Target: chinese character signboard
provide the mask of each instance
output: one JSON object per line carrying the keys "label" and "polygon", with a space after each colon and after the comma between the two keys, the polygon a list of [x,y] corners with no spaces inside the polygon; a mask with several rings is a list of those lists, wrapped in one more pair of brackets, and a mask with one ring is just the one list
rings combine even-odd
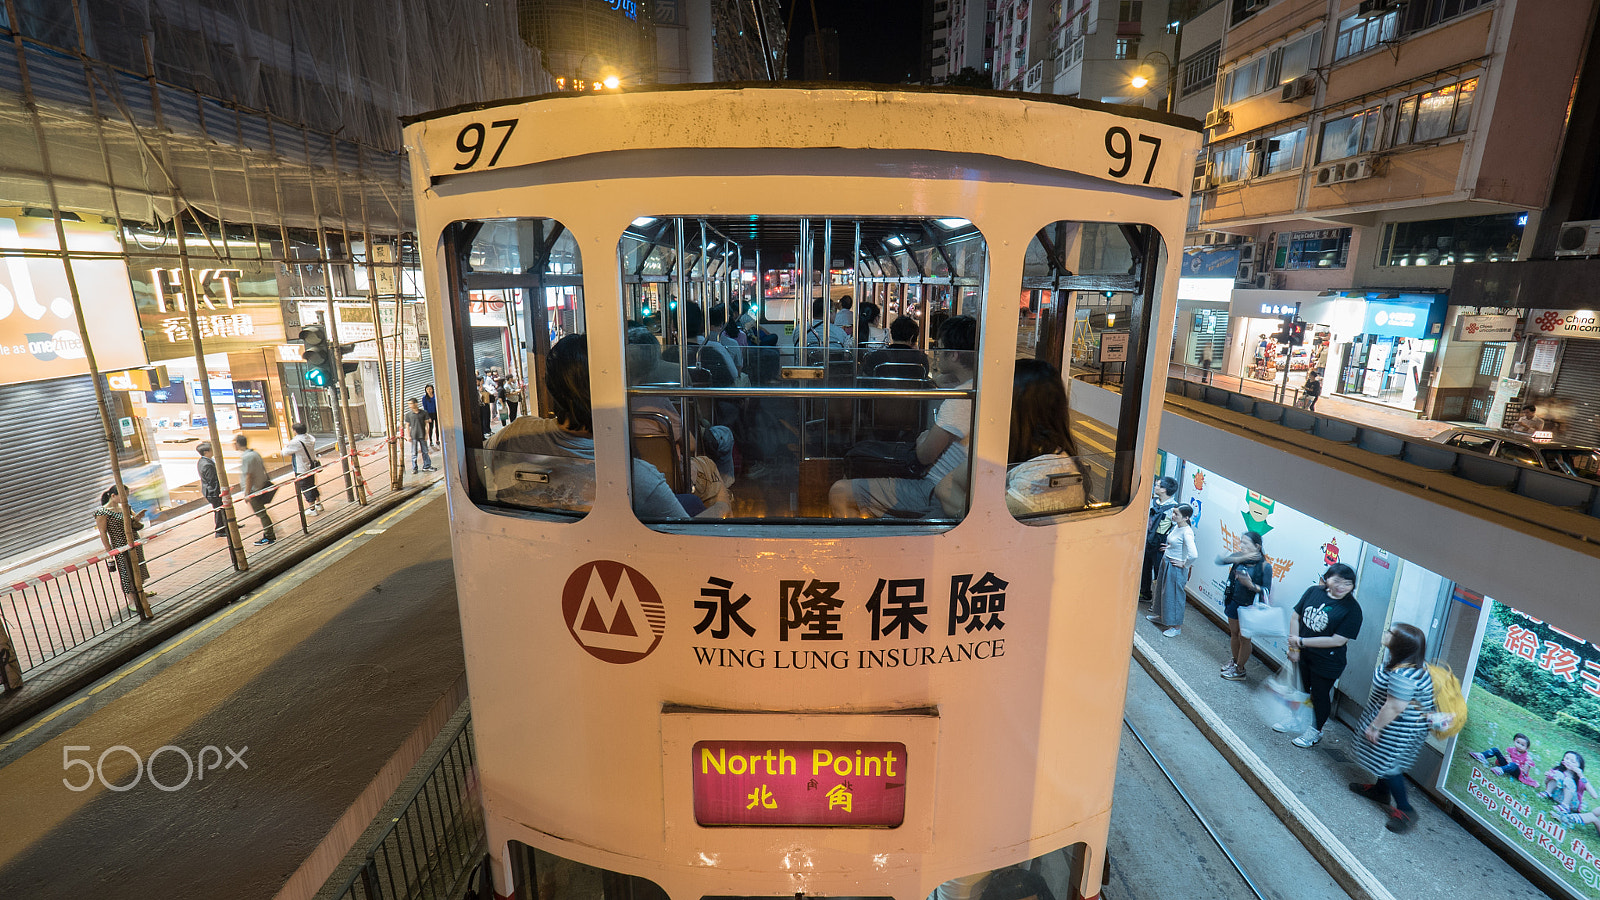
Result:
{"label": "chinese character signboard", "polygon": [[283,343],[285,339],[282,311],[279,304],[276,273],[270,263],[239,262],[221,266],[202,266],[196,259],[187,271],[174,266],[171,259],[135,259],[128,264],[146,349],[152,362],[194,356],[188,304],[194,301],[200,334],[206,354],[259,349]]}
{"label": "chinese character signboard", "polygon": [[1441,774],[1440,788],[1465,810],[1579,898],[1600,898],[1600,837],[1591,786],[1582,769],[1587,761],[1600,760],[1600,647],[1486,597],[1474,672],[1466,688],[1469,715]]}
{"label": "chinese character signboard", "polygon": [[1513,315],[1462,315],[1457,320],[1454,336],[1456,340],[1474,342],[1509,341],[1514,339],[1517,325],[1517,317]]}
{"label": "chinese character signboard", "polygon": [[694,744],[691,757],[694,807],[697,824],[710,826],[899,827],[905,818],[907,763],[906,745],[898,742],[815,742],[701,741]]}
{"label": "chinese character signboard", "polygon": [[1126,362],[1128,353],[1129,333],[1124,331],[1120,332],[1106,331],[1101,334],[1100,357],[1100,362]]}

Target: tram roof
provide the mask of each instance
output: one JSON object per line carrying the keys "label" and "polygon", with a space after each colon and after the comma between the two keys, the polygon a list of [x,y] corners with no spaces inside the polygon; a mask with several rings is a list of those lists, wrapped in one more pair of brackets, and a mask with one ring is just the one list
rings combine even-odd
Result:
{"label": "tram roof", "polygon": [[658,94],[704,91],[842,91],[987,97],[1072,107],[1148,121],[1199,132],[1203,130],[1203,123],[1191,117],[1139,107],[1054,95],[955,87],[900,84],[893,85],[861,82],[740,82],[631,86],[598,94],[594,92],[559,92],[487,102],[471,103],[399,118],[404,126],[460,114],[537,102],[546,102],[631,94]]}

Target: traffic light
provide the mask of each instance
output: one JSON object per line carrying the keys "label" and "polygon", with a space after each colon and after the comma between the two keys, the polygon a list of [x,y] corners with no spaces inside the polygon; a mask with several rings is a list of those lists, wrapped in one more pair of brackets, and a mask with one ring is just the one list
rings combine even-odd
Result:
{"label": "traffic light", "polygon": [[1276,343],[1284,344],[1290,342],[1292,333],[1290,320],[1286,319],[1281,320],[1280,330],[1272,336],[1272,340]]}
{"label": "traffic light", "polygon": [[303,344],[303,361],[306,366],[304,377],[307,384],[318,387],[327,387],[335,382],[333,348],[328,342],[325,328],[321,325],[305,325],[298,335]]}
{"label": "traffic light", "polygon": [[[334,385],[337,380],[335,365],[335,347],[328,341],[325,326],[318,324],[303,326],[299,336],[304,346],[303,361],[307,367],[304,373],[306,383],[313,386],[326,387]],[[358,370],[359,363],[345,362],[341,365],[343,374],[349,374]],[[352,353],[354,349],[354,344],[344,344],[337,347],[340,357]]]}
{"label": "traffic light", "polygon": [[1297,318],[1288,324],[1289,339],[1288,343],[1292,346],[1297,347],[1303,345],[1305,337],[1306,327],[1306,323]]}

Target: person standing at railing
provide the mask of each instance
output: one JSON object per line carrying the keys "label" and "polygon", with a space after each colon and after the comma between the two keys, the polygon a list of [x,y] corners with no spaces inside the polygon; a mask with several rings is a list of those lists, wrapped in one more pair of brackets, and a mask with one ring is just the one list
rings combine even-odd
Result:
{"label": "person standing at railing", "polygon": [[[111,486],[100,495],[100,505],[94,513],[99,536],[105,549],[112,552],[129,546],[131,537],[135,540],[144,523],[144,511],[134,514],[131,528],[125,528],[122,510],[127,501],[126,488]],[[138,612],[137,593],[132,565],[138,563],[141,578],[147,580],[149,576],[142,548],[135,547],[132,552],[122,552],[113,557],[112,566],[117,572],[128,611]],[[146,591],[147,598],[155,596],[154,591]]]}
{"label": "person standing at railing", "polygon": [[275,534],[272,520],[267,510],[271,497],[266,494],[257,493],[271,486],[263,459],[257,451],[249,448],[247,435],[240,434],[235,437],[235,446],[241,453],[240,490],[248,499],[248,503],[262,524],[262,537],[255,541],[255,545],[268,545],[275,542]]}
{"label": "person standing at railing", "polygon": [[289,455],[295,477],[295,486],[306,506],[305,512],[309,515],[317,515],[323,512],[323,506],[320,502],[320,491],[316,484],[316,471],[319,466],[316,458],[315,441],[307,432],[307,427],[302,423],[296,423],[292,426],[296,436],[285,445],[285,451]]}
{"label": "person standing at railing", "polygon": [[417,465],[419,453],[422,460],[424,471],[434,471],[426,437],[426,415],[421,409],[417,398],[408,399],[409,411],[404,414],[404,421],[408,440],[411,446],[412,473],[417,474],[419,470]]}
{"label": "person standing at railing", "polygon": [[1322,376],[1320,370],[1313,369],[1308,375],[1303,390],[1303,405],[1306,410],[1313,411],[1323,389]]}
{"label": "person standing at railing", "polygon": [[197,469],[200,480],[202,495],[213,508],[214,537],[228,537],[226,515],[223,509],[222,488],[216,462],[213,458],[213,446],[208,442],[200,442],[196,448],[198,454]]}

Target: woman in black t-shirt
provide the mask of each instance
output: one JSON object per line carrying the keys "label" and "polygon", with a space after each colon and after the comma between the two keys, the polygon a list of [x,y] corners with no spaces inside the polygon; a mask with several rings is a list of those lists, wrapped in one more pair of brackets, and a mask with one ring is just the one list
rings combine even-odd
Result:
{"label": "woman in black t-shirt", "polygon": [[[1320,741],[1323,729],[1332,711],[1332,689],[1347,664],[1346,645],[1358,636],[1362,622],[1362,610],[1353,594],[1356,578],[1354,570],[1346,564],[1336,563],[1326,570],[1320,584],[1307,590],[1296,605],[1289,640],[1289,660],[1298,664],[1305,688],[1310,695],[1314,710],[1314,725],[1295,738],[1293,743],[1300,748],[1310,748]],[[1293,729],[1291,722],[1273,725],[1274,730],[1287,733]]]}

